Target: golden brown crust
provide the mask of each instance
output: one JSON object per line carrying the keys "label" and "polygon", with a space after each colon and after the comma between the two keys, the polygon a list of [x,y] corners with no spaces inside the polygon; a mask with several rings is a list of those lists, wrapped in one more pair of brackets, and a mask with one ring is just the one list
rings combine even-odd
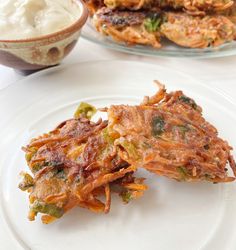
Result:
{"label": "golden brown crust", "polygon": [[[204,15],[205,13],[212,12],[217,12],[229,9],[233,4],[235,2],[231,0],[104,0],[104,5],[109,8],[111,9],[128,10],[149,10],[153,8],[157,8],[166,9],[185,10],[185,11],[194,15]],[[96,1],[94,5],[96,6]]]}
{"label": "golden brown crust", "polygon": [[117,11],[113,11],[107,8],[102,8],[95,14],[93,18],[93,22],[97,30],[104,35],[112,37],[115,41],[120,42],[124,42],[128,45],[136,45],[138,44],[143,45],[147,45],[152,46],[156,48],[161,48],[160,41],[160,34],[158,30],[153,32],[148,32],[144,24],[145,19],[148,13],[142,12]]}
{"label": "golden brown crust", "polygon": [[[28,146],[24,148],[28,165],[33,174],[33,178],[29,174],[25,174],[25,178],[19,187],[23,190],[28,190],[31,207],[29,214],[29,219],[34,220],[37,213],[42,213],[47,215],[42,216],[42,221],[47,224],[62,216],[67,211],[77,206],[87,208],[94,212],[109,212],[111,201],[110,185],[118,179],[124,178],[128,173],[132,174],[136,169],[125,162],[117,156],[114,146],[105,133],[107,122],[100,120],[96,123],[92,122],[85,118],[71,119],[59,124],[56,129],[50,132],[32,140]],[[106,199],[105,204],[96,197],[105,195]],[[131,181],[135,181],[134,177]]]}
{"label": "golden brown crust", "polygon": [[[200,107],[190,98],[184,95],[182,91],[178,91],[167,94],[162,89],[155,97],[150,99],[150,104],[146,98],[144,104],[137,106],[127,106],[125,105],[111,106],[108,112],[109,118],[109,133],[116,138],[114,143],[119,149],[118,153],[120,157],[132,165],[145,168],[160,175],[179,180],[195,181],[206,180],[213,182],[225,182],[234,180],[234,177],[228,177],[227,173],[226,164],[229,163],[235,175],[235,164],[230,152],[232,148],[228,144],[227,142],[218,137],[216,128],[209,123],[203,118]],[[152,102],[155,99],[157,103]]]}
{"label": "golden brown crust", "polygon": [[107,36],[111,36],[115,41],[124,42],[129,45],[148,45],[157,48],[161,48],[161,38],[164,37],[170,40],[176,44],[184,47],[195,48],[200,48],[215,47],[234,40],[236,32],[235,25],[226,17],[221,15],[203,16],[205,17],[191,16],[185,13],[177,12],[162,12],[158,10],[152,11],[139,11],[135,12],[127,11],[113,11],[107,8],[102,8],[93,16],[93,22],[97,30],[101,33]]}
{"label": "golden brown crust", "polygon": [[167,38],[173,42],[179,45],[184,47],[199,48],[205,48],[210,46],[215,47],[230,41],[234,40],[235,34],[235,27],[233,23],[227,18],[223,16],[216,16],[194,17],[186,14],[170,12],[165,14],[167,21],[161,25],[161,33]]}
{"label": "golden brown crust", "polygon": [[[87,0],[87,5],[97,31],[106,36],[109,36],[117,42],[123,42],[129,45],[142,45],[151,46],[155,48],[161,48],[161,39],[165,38],[180,46],[191,48],[199,48],[216,47],[228,42],[234,41],[236,37],[235,18],[235,3],[231,0],[160,0]],[[151,12],[151,15],[159,13],[160,18],[156,19],[148,16]]]}
{"label": "golden brown crust", "polygon": [[[80,117],[65,121],[58,125],[55,130],[34,139],[24,149],[26,156],[27,163],[33,175],[23,174],[24,179],[18,187],[24,191],[28,191],[30,204],[29,219],[33,221],[38,213],[43,213],[42,221],[47,224],[59,218],[71,209],[77,206],[89,209],[94,212],[109,212],[111,203],[111,192],[114,186],[125,203],[140,197],[147,188],[143,183],[144,179],[134,177],[133,173],[139,168],[143,168],[160,175],[180,181],[197,181],[206,180],[212,182],[229,182],[235,180],[236,172],[236,165],[231,153],[232,149],[229,144],[218,136],[217,129],[203,118],[201,107],[192,99],[188,97],[181,91],[167,93],[164,86],[157,82],[160,89],[153,97],[145,97],[143,102],[139,106],[113,105],[109,108],[105,109],[108,113],[108,121],[92,122],[85,117],[84,113],[76,113]],[[234,176],[229,176],[227,164],[231,167]],[[82,106],[88,108],[89,104]],[[99,198],[104,198],[105,203]]]}

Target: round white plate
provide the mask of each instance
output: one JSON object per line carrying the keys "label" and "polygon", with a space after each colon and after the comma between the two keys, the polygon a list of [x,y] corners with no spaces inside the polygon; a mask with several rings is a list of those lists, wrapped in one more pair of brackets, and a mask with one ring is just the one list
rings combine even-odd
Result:
{"label": "round white plate", "polygon": [[168,90],[182,90],[203,107],[205,117],[218,128],[220,136],[229,141],[232,146],[236,146],[236,135],[234,129],[236,122],[236,105],[216,91],[186,76],[165,68],[156,65],[133,62],[115,61],[103,61],[49,69],[29,77],[22,81],[17,83],[0,93],[0,165],[1,169],[0,184],[0,208],[1,220],[0,225],[1,249],[25,249],[50,250],[54,249],[113,250],[127,249],[132,250],[144,250],[148,249],[157,250],[209,250],[236,249],[236,188],[235,183],[226,184],[196,183],[181,183],[156,176],[140,169],[139,175],[145,176],[149,189],[143,197],[124,206],[118,197],[114,196],[110,213],[106,215],[102,214],[94,214],[82,208],[76,208],[54,223],[49,225],[43,225],[39,218],[34,222],[27,221],[28,203],[27,193],[21,192],[17,187],[19,180],[19,172],[27,169],[21,146],[26,144],[33,137],[54,128],[59,122],[71,117],[79,102],[85,100],[98,107],[102,107],[117,103],[132,104],[140,103],[144,95],[151,95],[157,90],[152,80],[157,79],[166,84]]}

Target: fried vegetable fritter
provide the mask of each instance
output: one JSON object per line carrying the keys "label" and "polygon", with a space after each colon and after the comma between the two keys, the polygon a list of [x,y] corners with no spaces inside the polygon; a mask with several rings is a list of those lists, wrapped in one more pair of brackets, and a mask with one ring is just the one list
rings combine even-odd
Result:
{"label": "fried vegetable fritter", "polygon": [[214,16],[194,17],[186,14],[180,13],[169,12],[165,14],[166,20],[161,26],[161,32],[163,36],[164,36],[173,42],[183,47],[198,48],[215,47],[234,40],[235,36],[235,25],[227,18],[223,16]]}
{"label": "fried vegetable fritter", "polygon": [[[99,120],[95,123],[89,120],[96,111],[95,107],[85,103],[81,103],[75,114],[75,118],[64,121],[54,130],[37,138],[31,140],[28,146],[23,148],[26,154],[26,161],[33,175],[23,173],[23,179],[19,186],[21,190],[29,192],[30,209],[28,218],[33,221],[38,213],[43,213],[42,219],[43,223],[49,223],[63,216],[65,212],[77,206],[89,209],[94,212],[109,212],[112,192],[119,193],[124,203],[142,196],[147,187],[143,184],[144,178],[137,178],[132,175],[141,167],[159,175],[180,181],[200,181],[204,180],[215,183],[234,181],[236,176],[236,165],[231,153],[232,147],[224,140],[219,137],[217,129],[203,118],[201,108],[196,102],[181,91],[167,93],[164,86],[158,83],[160,90],[152,97],[145,97],[143,103],[137,106],[121,105],[115,105],[101,110],[108,113],[108,121]],[[230,176],[228,164],[233,172],[233,176]],[[137,20],[128,20],[133,23]]]}
{"label": "fried vegetable fritter", "polygon": [[109,123],[108,130],[111,137],[115,138],[114,144],[118,147],[118,153],[121,159],[138,168],[144,168],[157,174],[181,181],[195,181],[206,180],[212,182],[227,182],[235,180],[235,177],[228,177],[226,165],[229,163],[235,176],[236,172],[235,163],[231,154],[231,148],[228,143],[219,137],[216,128],[204,119],[202,115],[202,109],[198,106],[194,100],[185,95],[182,91],[178,91],[167,94],[163,85],[160,90],[154,97],[145,99],[144,103],[138,106],[118,105],[111,106],[108,110]]}
{"label": "fried vegetable fritter", "polygon": [[235,26],[236,24],[236,2],[234,2],[234,4],[229,8],[221,12],[220,13],[220,14],[226,16]]}
{"label": "fried vegetable fritter", "polygon": [[116,41],[120,42],[124,42],[129,45],[133,45],[137,44],[148,45],[152,46],[156,48],[161,48],[160,40],[160,36],[159,27],[161,23],[161,16],[159,12],[151,13],[140,12],[120,11],[113,11],[109,9],[104,7],[95,14],[93,18],[93,22],[97,30],[101,33],[105,35],[110,36]]}
{"label": "fried vegetable fritter", "polygon": [[[75,119],[71,119],[62,123],[54,130],[35,139],[31,140],[30,144],[24,148],[26,155],[26,159],[33,176],[26,173],[23,174],[23,181],[19,184],[19,188],[30,193],[29,198],[30,204],[29,220],[34,220],[36,215],[40,213],[44,214],[42,218],[43,223],[49,223],[62,216],[66,212],[76,206],[87,208],[94,212],[109,212],[111,200],[111,192],[110,188],[114,185],[118,185],[121,197],[125,193],[129,193],[132,199],[139,198],[147,187],[142,184],[144,179],[136,178],[132,176],[136,169],[118,157],[115,151],[113,141],[108,135],[106,131],[107,121],[100,120],[96,123],[92,122],[86,118],[91,116],[94,111],[94,107],[82,103],[75,113]],[[105,203],[98,197],[105,197]]]}
{"label": "fried vegetable fritter", "polygon": [[104,0],[104,4],[111,9],[121,9],[138,10],[142,9],[149,10],[153,8],[153,7],[158,8],[172,8],[177,10],[181,10],[183,9],[190,13],[195,14],[193,15],[205,14],[205,12],[215,12],[225,10],[229,8],[233,5],[234,1],[230,0],[175,0]]}
{"label": "fried vegetable fritter", "polygon": [[116,42],[123,42],[129,45],[144,45],[151,46],[158,49],[162,46],[161,42],[162,38],[168,39],[179,46],[191,48],[199,48],[216,47],[226,43],[234,41],[236,38],[235,2],[231,0],[180,0],[145,0],[141,1],[137,0],[85,0],[97,31],[104,35],[112,37]]}
{"label": "fried vegetable fritter", "polygon": [[161,12],[160,10],[150,11],[138,11],[134,12],[130,11],[119,11],[115,10],[113,11],[107,8],[101,8],[94,16],[94,24],[98,31],[105,35],[111,36],[115,40],[119,42],[124,42],[130,45],[134,45],[138,44],[145,45],[149,45],[157,48],[161,48],[161,37],[166,38],[179,45],[184,47],[197,48],[215,47],[227,42],[234,40],[236,31],[235,26],[229,19],[223,16],[207,16],[201,17],[195,16],[191,16],[185,13],[175,12]]}

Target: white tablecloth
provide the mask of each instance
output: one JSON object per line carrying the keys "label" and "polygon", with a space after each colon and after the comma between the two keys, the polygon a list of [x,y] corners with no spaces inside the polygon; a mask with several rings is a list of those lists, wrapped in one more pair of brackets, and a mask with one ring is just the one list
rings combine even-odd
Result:
{"label": "white tablecloth", "polygon": [[[236,81],[235,83],[236,75],[236,56],[222,58],[202,59],[193,59],[154,57],[148,57],[131,55],[110,50],[106,49],[87,41],[81,38],[76,47],[70,55],[64,60],[62,64],[70,64],[87,61],[100,60],[112,60],[110,59],[143,61],[150,62],[167,67],[178,70],[206,83],[207,84],[216,88],[220,89],[236,101]],[[4,88],[11,84],[17,84],[17,80],[24,78],[24,76],[18,74],[13,70],[4,66],[0,66],[0,89]]]}

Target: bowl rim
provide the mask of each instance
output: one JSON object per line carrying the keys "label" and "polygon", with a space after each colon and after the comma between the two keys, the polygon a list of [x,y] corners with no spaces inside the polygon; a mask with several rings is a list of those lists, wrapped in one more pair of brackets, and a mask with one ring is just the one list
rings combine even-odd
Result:
{"label": "bowl rim", "polygon": [[17,43],[15,44],[24,43],[28,43],[40,41],[50,39],[63,34],[66,33],[70,33],[76,30],[80,30],[87,20],[88,16],[88,11],[86,6],[83,0],[71,0],[74,2],[78,5],[81,11],[81,14],[77,20],[70,25],[56,32],[50,33],[46,35],[39,36],[30,38],[21,39],[1,40],[0,38],[0,43]]}

